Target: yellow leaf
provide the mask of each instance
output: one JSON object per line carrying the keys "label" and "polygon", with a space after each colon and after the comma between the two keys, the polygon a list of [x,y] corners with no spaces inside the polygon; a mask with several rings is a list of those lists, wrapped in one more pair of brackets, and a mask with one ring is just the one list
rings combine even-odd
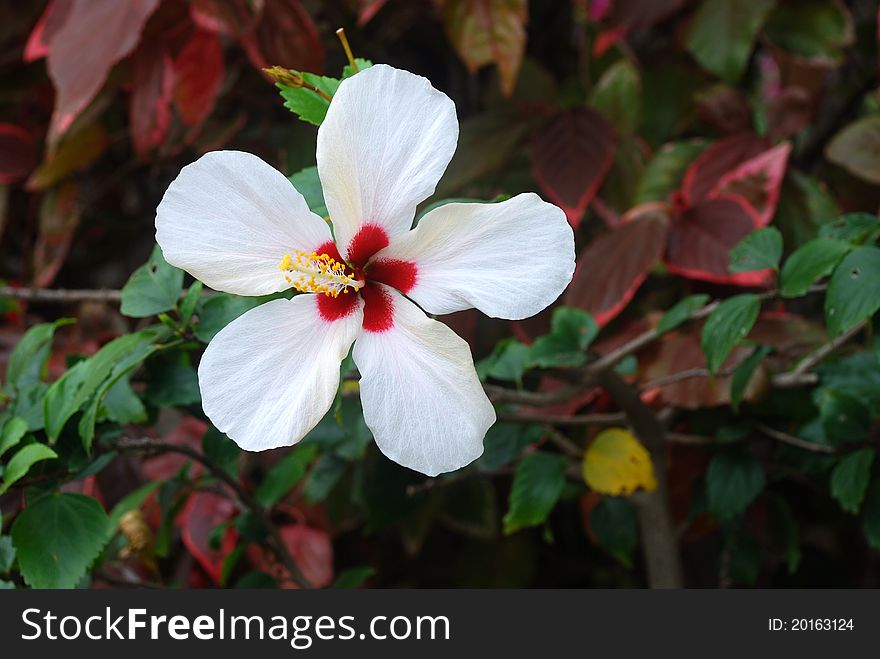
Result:
{"label": "yellow leaf", "polygon": [[628,431],[621,428],[611,428],[600,433],[586,451],[583,462],[583,472],[584,480],[591,489],[604,494],[615,495],[628,495],[640,487],[647,491],[655,490],[657,485],[652,462],[648,450]]}

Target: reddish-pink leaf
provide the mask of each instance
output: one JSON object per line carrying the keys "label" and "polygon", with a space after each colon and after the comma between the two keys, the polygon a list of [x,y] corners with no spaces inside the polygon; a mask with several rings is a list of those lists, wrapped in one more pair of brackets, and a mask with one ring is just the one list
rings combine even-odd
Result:
{"label": "reddish-pink leaf", "polygon": [[443,6],[446,29],[451,42],[467,67],[472,73],[481,67],[493,63],[498,67],[502,92],[506,96],[512,95],[525,50],[528,7],[526,0],[444,0]]}
{"label": "reddish-pink leaf", "polygon": [[358,0],[358,25],[362,27],[367,24],[386,3],[388,0]]}
{"label": "reddish-pink leaf", "polygon": [[174,102],[182,121],[189,126],[197,125],[206,119],[212,111],[223,81],[224,71],[223,55],[220,41],[216,34],[206,31],[197,29],[174,62]]}
{"label": "reddish-pink leaf", "polygon": [[574,276],[565,297],[565,303],[589,311],[600,325],[606,324],[624,309],[648,274],[660,258],[666,237],[668,220],[665,204],[651,203],[637,208],[616,228],[596,238],[580,255]]}
{"label": "reddish-pink leaf", "polygon": [[74,0],[50,0],[44,12],[31,32],[24,50],[23,57],[23,62],[32,62],[47,56],[51,49],[51,44],[70,12]]}
{"label": "reddish-pink leaf", "polygon": [[189,5],[191,18],[200,29],[228,36],[240,37],[254,29],[264,6],[264,0],[191,0]]}
{"label": "reddish-pink leaf", "polygon": [[775,211],[791,148],[790,143],[783,143],[764,152],[742,163],[733,170],[724,175],[714,186],[709,196],[714,197],[721,195],[735,194],[745,199],[757,214],[757,226],[762,227],[770,223]]}
{"label": "reddish-pink leaf", "polygon": [[564,210],[571,225],[577,228],[586,209],[605,177],[612,163],[616,139],[613,129],[604,117],[594,109],[583,107],[559,113],[535,133],[532,140],[532,173],[541,188],[550,199]]}
{"label": "reddish-pink leaf", "polygon": [[182,529],[181,538],[187,549],[216,584],[220,584],[224,558],[234,548],[237,536],[233,526],[228,527],[222,538],[220,549],[211,548],[211,537],[216,527],[235,516],[236,508],[230,499],[220,494],[202,491],[191,494],[181,515],[180,524]]}
{"label": "reddish-pink leaf", "polygon": [[51,285],[65,261],[76,229],[80,221],[81,211],[78,201],[78,189],[75,183],[68,183],[51,190],[43,197],[40,208],[38,233],[33,252],[33,285],[37,287],[46,287]]}
{"label": "reddish-pink leaf", "polygon": [[37,164],[37,157],[36,150],[32,136],[24,129],[18,126],[10,124],[0,124],[0,184],[4,185],[16,182],[27,176]]}
{"label": "reddish-pink leaf", "polygon": [[313,72],[322,72],[324,65],[324,48],[317,29],[309,14],[299,0],[274,0],[266,4],[254,31],[241,40],[245,50],[253,65],[260,69],[274,65]]}
{"label": "reddish-pink leaf", "polygon": [[647,27],[665,18],[679,8],[687,0],[591,0],[589,8],[589,15],[592,20],[601,22],[610,28],[600,33],[593,45],[594,56],[599,56],[633,30]]}
{"label": "reddish-pink leaf", "polygon": [[49,131],[49,140],[52,144],[68,129],[76,118],[94,98],[104,83],[113,65],[134,50],[146,21],[159,5],[159,0],[74,0],[68,17],[53,39],[48,58],[48,69],[56,90],[56,101]]}
{"label": "reddish-pink leaf", "polygon": [[333,548],[332,543],[327,533],[321,530],[309,527],[304,524],[297,524],[281,527],[280,532],[285,545],[296,563],[307,579],[316,587],[325,587],[331,584],[334,576],[333,563]]}
{"label": "reddish-pink leaf", "polygon": [[737,195],[723,195],[700,202],[677,215],[670,224],[665,261],[670,271],[689,278],[719,283],[749,286],[760,286],[768,284],[772,276],[769,270],[734,274],[729,273],[729,251],[758,226],[759,219],[756,213],[745,200]]}
{"label": "reddish-pink leaf", "polygon": [[686,206],[691,206],[706,198],[717,183],[722,177],[744,162],[768,149],[771,145],[764,139],[752,132],[744,132],[724,138],[713,144],[692,162],[684,176],[681,189],[683,200]]}
{"label": "reddish-pink leaf", "polygon": [[130,130],[136,152],[141,156],[163,144],[170,124],[172,95],[174,87],[174,67],[171,57],[160,42],[152,41],[143,44],[137,51],[133,59],[133,69],[132,92],[130,99]]}

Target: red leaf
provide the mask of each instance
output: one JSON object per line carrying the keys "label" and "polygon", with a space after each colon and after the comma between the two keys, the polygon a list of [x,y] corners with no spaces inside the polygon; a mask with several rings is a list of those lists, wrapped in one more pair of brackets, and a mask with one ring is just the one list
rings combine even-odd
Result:
{"label": "red leaf", "polygon": [[171,116],[171,103],[174,84],[174,69],[171,57],[160,42],[151,41],[144,44],[137,50],[133,59],[133,87],[130,99],[130,129],[135,150],[142,157],[149,151],[163,144],[170,124]]}
{"label": "red leaf", "polygon": [[602,22],[611,28],[600,33],[593,45],[593,55],[598,57],[633,30],[646,28],[663,19],[679,8],[686,0],[591,0],[589,8],[589,15],[592,20]]}
{"label": "red leaf", "polygon": [[764,139],[751,132],[744,132],[724,138],[710,146],[692,162],[685,174],[682,185],[682,196],[686,206],[691,206],[706,198],[721,178],[744,162],[768,149],[771,145]]}
{"label": "red leaf", "polygon": [[[163,437],[163,441],[168,443],[187,446],[196,450],[201,450],[201,440],[208,428],[207,424],[191,416],[185,416]],[[168,479],[175,475],[185,463],[190,462],[189,458],[183,455],[169,452],[152,457],[144,458],[141,462],[142,470],[147,479],[152,481]],[[201,466],[194,462],[190,472],[196,478],[201,472]]]}
{"label": "red leaf", "polygon": [[159,5],[159,0],[130,0],[123,2],[112,0],[73,0],[73,5],[65,22],[53,39],[48,57],[48,70],[56,90],[56,101],[49,131],[49,140],[52,144],[68,129],[76,118],[94,98],[104,83],[110,70],[114,64],[134,50],[146,21]]}
{"label": "red leaf", "polygon": [[388,0],[358,0],[358,26],[362,27],[367,24],[386,3]]}
{"label": "red leaf", "polygon": [[775,211],[791,148],[790,143],[783,143],[760,154],[742,163],[724,176],[715,184],[709,196],[714,197],[729,194],[735,194],[745,199],[757,214],[757,226],[765,226],[770,223]]}
{"label": "red leaf", "polygon": [[771,271],[761,271],[732,274],[728,271],[730,250],[760,224],[756,213],[745,200],[737,195],[722,195],[702,202],[676,216],[670,225],[665,260],[670,271],[689,278],[719,283],[749,286],[762,286],[767,284],[771,277]]}
{"label": "red leaf", "polygon": [[324,58],[324,48],[317,29],[309,14],[298,0],[274,0],[266,4],[255,30],[241,41],[253,65],[261,69],[273,65],[313,72],[323,72]]}
{"label": "red leaf", "polygon": [[572,227],[577,228],[587,207],[599,188],[612,163],[616,139],[613,129],[601,114],[589,108],[580,108],[559,113],[535,133],[532,142],[532,173],[541,188],[550,199],[564,210]]}
{"label": "red leaf", "polygon": [[[334,578],[333,561],[333,546],[328,534],[321,530],[308,526],[304,523],[285,525],[279,529],[284,545],[303,574],[314,587],[325,587],[331,584]],[[298,588],[297,584],[290,580],[290,576],[274,555],[264,547],[253,545],[248,550],[247,554],[254,568],[271,574],[283,588]]]}
{"label": "red leaf", "polygon": [[446,30],[453,45],[469,71],[473,73],[482,66],[494,63],[498,69],[503,95],[512,96],[525,50],[528,7],[526,0],[444,0],[443,7]]}
{"label": "red leaf", "polygon": [[240,37],[254,29],[264,6],[264,0],[191,0],[189,7],[192,20],[200,29],[228,36]]}
{"label": "red leaf", "polygon": [[0,185],[14,183],[24,178],[33,170],[37,163],[37,155],[33,139],[26,129],[10,124],[0,124]]}
{"label": "red leaf", "polygon": [[51,285],[66,259],[75,230],[80,221],[81,211],[78,201],[78,187],[73,183],[68,183],[52,189],[42,199],[40,210],[38,235],[33,252],[33,284],[37,287],[46,287]]}
{"label": "red leaf", "polygon": [[591,312],[600,326],[607,323],[624,309],[661,255],[667,233],[668,219],[665,205],[652,203],[637,208],[624,223],[594,240],[580,255],[577,268],[565,298],[566,303]]}
{"label": "red leaf", "polygon": [[235,529],[231,526],[226,529],[219,549],[213,549],[210,542],[211,536],[215,528],[233,517],[236,512],[236,507],[228,497],[211,492],[195,492],[189,498],[183,511],[179,522],[182,529],[181,537],[186,548],[215,583],[220,584],[224,559],[233,549],[237,539]]}
{"label": "red leaf", "polygon": [[53,40],[70,13],[74,0],[51,0],[29,36],[23,55],[23,61],[27,63],[43,58],[49,54]]}
{"label": "red leaf", "polygon": [[174,101],[182,122],[191,126],[199,124],[210,115],[221,87],[224,74],[223,54],[219,38],[213,33],[202,30],[195,30],[192,36],[174,62]]}

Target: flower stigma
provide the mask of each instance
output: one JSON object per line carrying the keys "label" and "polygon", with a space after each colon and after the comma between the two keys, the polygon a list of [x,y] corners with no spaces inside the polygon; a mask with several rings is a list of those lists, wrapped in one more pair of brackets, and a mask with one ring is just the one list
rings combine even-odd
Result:
{"label": "flower stigma", "polygon": [[285,254],[278,266],[285,274],[285,280],[292,285],[294,289],[300,292],[321,293],[334,298],[338,297],[341,293],[347,294],[351,289],[356,291],[364,286],[365,282],[349,275],[346,271],[346,265],[337,261],[326,253],[307,252],[300,250],[294,250],[292,257],[290,253]]}

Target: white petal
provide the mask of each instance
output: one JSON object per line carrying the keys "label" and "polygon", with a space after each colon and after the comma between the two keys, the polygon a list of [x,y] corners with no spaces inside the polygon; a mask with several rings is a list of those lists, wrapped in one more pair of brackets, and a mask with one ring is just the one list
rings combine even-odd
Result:
{"label": "white petal", "polygon": [[413,262],[416,267],[415,285],[405,293],[429,313],[444,314],[475,307],[489,316],[507,319],[521,319],[534,315],[555,301],[571,280],[575,266],[574,236],[563,211],[531,192],[500,203],[485,204],[467,203],[450,203],[434,209],[422,218],[414,230],[396,240],[387,248],[376,255],[375,260],[396,259]]}
{"label": "white petal", "polygon": [[361,375],[360,390],[365,420],[382,452],[395,462],[430,476],[460,468],[482,455],[484,434],[496,419],[495,413],[477,377],[468,344],[442,323],[429,318],[411,302],[392,289],[385,287],[393,302],[393,326],[382,332],[363,332],[355,344],[353,357]]}
{"label": "white petal", "polygon": [[168,263],[185,270],[213,289],[243,295],[262,295],[290,288],[278,266],[285,254],[297,249],[312,251],[332,238],[325,221],[310,211],[303,197],[282,174],[253,154],[235,151],[209,152],[183,169],[167,190],[157,210],[156,223],[156,238]]}
{"label": "white petal", "polygon": [[433,88],[427,79],[386,65],[375,65],[342,82],[319,129],[317,143],[317,163],[326,203],[341,252],[347,257],[349,243],[361,226],[369,224],[382,226],[389,238],[406,231],[411,227],[417,204],[431,195],[454,152],[458,137],[458,126],[454,103],[444,94]]}
{"label": "white petal", "polygon": [[319,314],[316,295],[299,295],[289,300],[283,299],[273,300],[246,313],[219,332],[206,349],[198,369],[203,409],[214,425],[246,450],[257,451],[295,444],[323,418],[333,402],[338,387],[341,363],[360,330],[363,314],[360,301],[348,316],[332,322],[326,321]]}

